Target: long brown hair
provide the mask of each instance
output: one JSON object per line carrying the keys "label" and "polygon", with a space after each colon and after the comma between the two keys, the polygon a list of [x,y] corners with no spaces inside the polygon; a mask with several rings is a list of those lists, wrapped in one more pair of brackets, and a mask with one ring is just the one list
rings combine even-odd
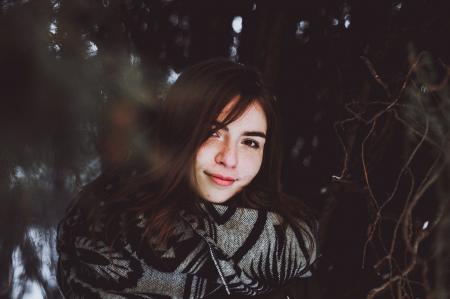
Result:
{"label": "long brown hair", "polygon": [[274,97],[264,83],[258,71],[250,67],[223,59],[213,59],[195,65],[184,71],[168,92],[167,96],[162,102],[156,129],[151,137],[154,145],[150,152],[142,154],[149,170],[124,180],[113,194],[106,192],[97,192],[109,182],[111,175],[104,175],[88,188],[102,204],[94,205],[87,199],[89,219],[95,220],[102,211],[107,211],[107,220],[112,221],[120,214],[126,213],[128,219],[135,219],[144,214],[148,220],[144,236],[164,242],[170,234],[177,219],[180,209],[188,210],[192,213],[200,213],[199,200],[189,183],[195,155],[199,148],[211,133],[211,126],[231,99],[238,95],[238,100],[216,130],[228,125],[241,116],[252,102],[257,101],[262,107],[266,115],[267,123],[267,136],[262,165],[256,177],[241,191],[239,205],[246,207],[276,211],[288,223],[297,226],[305,235],[309,244],[314,247],[314,239],[305,225],[310,224],[308,214],[300,201],[289,197],[282,193],[280,180],[281,150],[280,131]]}

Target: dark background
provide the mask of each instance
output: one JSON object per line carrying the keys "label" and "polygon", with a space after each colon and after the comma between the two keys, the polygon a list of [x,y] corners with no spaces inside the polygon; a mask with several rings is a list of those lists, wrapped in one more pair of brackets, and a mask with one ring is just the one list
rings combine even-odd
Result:
{"label": "dark background", "polygon": [[284,147],[283,183],[285,191],[299,197],[315,210],[320,224],[320,257],[303,297],[308,298],[449,298],[450,272],[449,146],[450,104],[449,96],[450,20],[447,1],[357,1],[181,0],[31,0],[13,1],[1,0],[0,10],[0,298],[21,298],[27,294],[41,294],[45,298],[60,298],[55,281],[55,227],[73,195],[105,169],[112,167],[128,157],[130,145],[141,150],[152,150],[142,137],[144,130],[152,126],[155,115],[154,108],[178,73],[187,66],[211,57],[223,56],[259,68],[276,95],[284,126]]}

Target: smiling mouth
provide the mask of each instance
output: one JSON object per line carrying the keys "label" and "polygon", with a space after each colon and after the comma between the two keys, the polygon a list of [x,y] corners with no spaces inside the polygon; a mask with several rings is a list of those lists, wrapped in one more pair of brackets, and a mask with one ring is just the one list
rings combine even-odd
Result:
{"label": "smiling mouth", "polygon": [[205,172],[206,175],[216,184],[220,186],[230,186],[237,180],[235,179],[218,175],[212,174]]}

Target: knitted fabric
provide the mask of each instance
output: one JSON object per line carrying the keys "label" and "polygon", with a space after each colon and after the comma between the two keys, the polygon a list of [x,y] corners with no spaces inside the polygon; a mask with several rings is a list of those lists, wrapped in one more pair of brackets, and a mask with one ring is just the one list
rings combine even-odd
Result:
{"label": "knitted fabric", "polygon": [[[111,246],[99,238],[93,238],[92,232],[102,232],[105,228],[105,223],[100,220],[96,225],[88,227],[80,208],[74,205],[61,222],[58,229],[58,247],[59,256],[57,276],[60,289],[66,298],[154,298],[160,299],[203,298],[222,288],[229,294],[256,295],[266,293],[282,285],[291,279],[310,275],[308,264],[310,247],[301,232],[288,225],[286,229],[282,229],[278,215],[272,212],[202,202],[201,206],[205,213],[203,218],[180,211],[175,231],[169,239],[166,246],[152,249],[148,242],[141,242],[145,226],[145,218],[137,219],[132,229],[128,228],[126,234]],[[108,228],[114,231],[119,231],[125,221],[118,220],[108,224]]]}

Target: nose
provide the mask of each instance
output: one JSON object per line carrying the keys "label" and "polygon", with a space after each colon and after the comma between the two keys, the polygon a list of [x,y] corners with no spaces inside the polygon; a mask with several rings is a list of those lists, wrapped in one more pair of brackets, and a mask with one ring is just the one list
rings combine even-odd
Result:
{"label": "nose", "polygon": [[216,163],[224,165],[225,167],[234,168],[237,166],[238,160],[238,156],[237,149],[233,146],[232,145],[227,143],[228,144],[225,144],[221,147],[216,155],[215,159]]}

